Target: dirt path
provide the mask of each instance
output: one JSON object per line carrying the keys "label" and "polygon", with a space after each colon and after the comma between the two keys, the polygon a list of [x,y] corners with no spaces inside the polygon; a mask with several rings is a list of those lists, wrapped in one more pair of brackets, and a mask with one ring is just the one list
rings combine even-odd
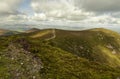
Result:
{"label": "dirt path", "polygon": [[53,28],[52,32],[53,36],[45,40],[47,40],[48,41],[53,39],[56,38],[55,28],[54,30]]}

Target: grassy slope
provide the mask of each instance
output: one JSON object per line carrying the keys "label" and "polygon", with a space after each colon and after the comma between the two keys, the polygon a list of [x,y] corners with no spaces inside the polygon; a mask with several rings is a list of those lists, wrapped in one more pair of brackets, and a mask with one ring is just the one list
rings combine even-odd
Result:
{"label": "grassy slope", "polygon": [[[93,28],[92,30],[88,30],[79,32],[61,31],[60,30],[56,31],[56,35],[57,35],[56,39],[53,40],[53,44],[58,47],[64,50],[68,51],[81,57],[83,57],[92,61],[97,61],[103,63],[108,63],[108,65],[115,66],[119,66],[120,64],[119,56],[120,52],[120,37],[118,37],[118,34],[112,35],[115,33],[113,32],[109,33],[109,34],[105,32],[101,31],[101,29],[98,31],[93,31]],[[112,61],[116,61],[117,62],[112,62]],[[108,31],[107,29],[106,31]]]}
{"label": "grassy slope", "polygon": [[[21,67],[20,68],[21,75],[17,78],[21,79],[22,78],[23,79],[28,77],[29,79],[35,77],[38,79],[40,78],[43,79],[49,79],[47,78],[54,79],[115,79],[120,76],[120,70],[119,65],[120,61],[119,56],[119,51],[120,53],[119,46],[120,48],[119,39],[120,37],[115,33],[117,35],[111,35],[105,32],[109,30],[104,31],[97,29],[98,30],[94,29],[95,30],[89,30],[77,32],[70,31],[56,30],[56,38],[48,41],[44,40],[49,38],[53,35],[51,34],[52,30],[43,30],[43,31],[26,34],[15,35],[6,37],[2,37],[0,38],[0,42],[3,42],[0,46],[1,53],[0,54],[3,55],[1,59],[0,60],[0,73],[0,77],[6,79],[11,79],[16,78],[16,75],[12,75],[14,74],[14,72],[8,73],[12,70],[11,69],[5,67],[8,65],[10,65],[13,71],[16,71],[17,67]],[[4,56],[4,52],[10,52],[5,48],[9,48],[11,44],[11,42],[15,49],[11,48],[11,51],[16,55],[10,54],[8,54]],[[35,66],[30,63],[36,63],[38,70],[33,74],[34,72],[30,70],[26,67],[33,67]],[[22,66],[19,63],[20,62],[18,58],[22,58],[21,59],[22,62],[27,63]],[[11,61],[9,55],[13,57],[18,57]],[[36,36],[37,34],[37,38],[31,38],[31,36]],[[25,60],[27,57],[30,61]],[[115,51],[116,53],[114,54],[111,52]],[[32,59],[36,59],[33,62]],[[14,63],[15,64],[10,63],[10,62],[14,62]],[[30,75],[29,71],[30,72],[32,73]],[[18,55],[15,54],[19,53],[18,54]],[[15,62],[19,62],[17,63],[15,63]],[[15,66],[15,68],[12,67]],[[26,74],[23,73],[28,73]]]}

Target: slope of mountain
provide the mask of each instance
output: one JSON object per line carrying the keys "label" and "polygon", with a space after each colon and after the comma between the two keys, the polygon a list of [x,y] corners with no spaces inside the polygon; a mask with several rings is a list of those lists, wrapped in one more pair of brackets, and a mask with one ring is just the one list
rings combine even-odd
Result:
{"label": "slope of mountain", "polygon": [[93,29],[81,31],[70,31],[53,29],[49,29],[37,31],[15,35],[7,36],[9,37],[3,37],[5,36],[0,37],[0,42],[2,42],[2,44],[0,44],[0,78],[3,79],[116,79],[120,77],[120,36],[118,33],[105,29],[100,28],[98,29]]}
{"label": "slope of mountain", "polygon": [[115,66],[116,66],[120,65],[119,55],[120,53],[120,35],[115,32],[109,31],[111,30],[101,29],[93,29],[89,30],[75,32],[71,31],[64,31],[60,30],[56,31],[56,37],[53,41],[54,44],[58,47],[64,50],[68,51],[77,55],[81,57],[87,58],[88,59],[92,61],[96,61],[104,63],[108,63],[108,65]]}

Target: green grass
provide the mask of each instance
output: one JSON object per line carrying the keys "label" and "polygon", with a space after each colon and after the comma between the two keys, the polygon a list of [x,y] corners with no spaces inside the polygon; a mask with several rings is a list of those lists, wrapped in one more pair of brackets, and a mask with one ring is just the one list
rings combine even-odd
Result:
{"label": "green grass", "polygon": [[[52,30],[42,30],[35,32],[31,33],[27,33],[9,36],[4,36],[0,37],[0,42],[2,42],[0,45],[0,78],[3,79],[16,79],[14,78],[23,79],[30,79],[34,77],[36,77],[36,79],[115,79],[119,77],[120,77],[120,49],[120,44],[118,39],[120,39],[119,35],[108,30],[98,29],[91,29],[93,30],[77,31],[73,31],[55,30],[56,32],[56,38],[46,41],[46,39],[50,38],[52,35]],[[18,78],[15,73],[19,72],[15,70],[19,70],[20,74]],[[116,51],[116,54],[112,54],[113,50]],[[32,36],[36,36],[37,34],[37,38],[30,37]],[[14,57],[16,59],[10,59]],[[22,65],[20,64],[23,63]]]}

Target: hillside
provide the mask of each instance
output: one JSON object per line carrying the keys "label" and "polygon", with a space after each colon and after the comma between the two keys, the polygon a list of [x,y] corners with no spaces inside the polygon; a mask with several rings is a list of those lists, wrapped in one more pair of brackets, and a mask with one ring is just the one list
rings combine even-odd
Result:
{"label": "hillside", "polygon": [[108,65],[115,66],[119,66],[120,64],[119,58],[120,50],[120,35],[115,32],[109,31],[111,30],[101,29],[90,29],[92,30],[79,31],[75,32],[71,31],[62,31],[60,30],[56,31],[56,37],[53,41],[54,45],[64,50],[68,51],[77,55],[81,57],[87,58],[88,59],[92,61],[95,61],[103,63],[108,63]]}
{"label": "hillside", "polygon": [[120,76],[120,35],[117,33],[106,29],[100,28],[95,28],[97,29],[93,29],[81,31],[72,31],[53,29],[49,29],[33,31],[28,33],[24,33],[20,34],[7,36],[8,37],[2,36],[0,38],[0,42],[2,42],[0,45],[0,78],[3,79],[118,79]]}

